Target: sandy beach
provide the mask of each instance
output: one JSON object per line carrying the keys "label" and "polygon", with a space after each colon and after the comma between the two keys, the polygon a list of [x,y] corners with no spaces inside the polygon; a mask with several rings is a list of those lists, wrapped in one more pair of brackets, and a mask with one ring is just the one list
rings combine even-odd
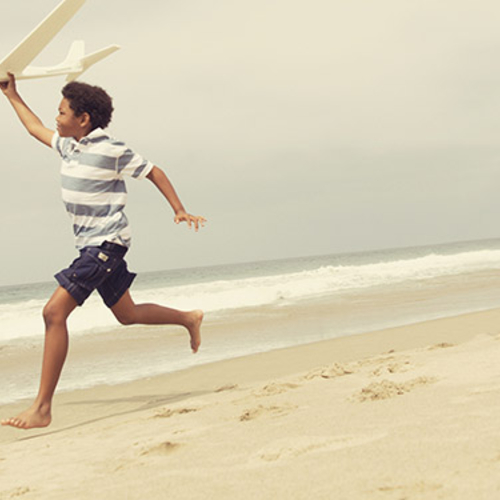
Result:
{"label": "sandy beach", "polygon": [[[54,422],[50,428],[28,431],[0,428],[0,499],[137,499],[141,498],[210,499],[284,498],[289,499],[500,499],[500,438],[497,433],[500,414],[500,308],[243,357],[200,366],[175,373],[116,386],[103,386],[56,395]],[[11,415],[27,404],[23,402],[0,407],[2,416]]]}

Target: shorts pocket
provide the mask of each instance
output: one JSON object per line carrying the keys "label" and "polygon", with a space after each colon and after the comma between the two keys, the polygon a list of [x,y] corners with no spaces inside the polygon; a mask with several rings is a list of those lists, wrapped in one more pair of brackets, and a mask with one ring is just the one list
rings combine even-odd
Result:
{"label": "shorts pocket", "polygon": [[104,261],[98,257],[98,255],[95,251],[88,250],[83,253],[73,264],[69,269],[71,273],[71,281],[88,290],[93,290],[102,284],[109,276],[113,269],[114,259],[110,257]]}

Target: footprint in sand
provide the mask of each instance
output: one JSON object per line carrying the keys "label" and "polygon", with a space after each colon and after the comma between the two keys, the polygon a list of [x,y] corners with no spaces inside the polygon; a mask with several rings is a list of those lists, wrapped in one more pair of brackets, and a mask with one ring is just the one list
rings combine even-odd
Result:
{"label": "footprint in sand", "polygon": [[250,458],[250,462],[272,462],[296,458],[303,455],[317,452],[332,451],[363,445],[384,438],[387,433],[372,435],[353,435],[331,436],[306,436],[280,439],[273,442],[260,450]]}
{"label": "footprint in sand", "polygon": [[289,413],[298,407],[292,405],[274,406],[264,406],[260,405],[255,408],[247,410],[240,416],[239,420],[242,422],[253,420],[260,417],[267,416],[274,417],[283,416]]}
{"label": "footprint in sand", "polygon": [[377,490],[379,492],[391,494],[391,496],[394,494],[401,495],[405,495],[401,498],[409,498],[409,495],[411,495],[427,493],[441,489],[443,485],[435,483],[431,484],[420,481],[413,484],[404,485],[384,486],[379,487]]}
{"label": "footprint in sand", "polygon": [[181,408],[179,409],[170,409],[162,410],[156,413],[152,418],[168,418],[178,414],[185,414],[195,412],[199,410],[195,408]]}
{"label": "footprint in sand", "polygon": [[392,398],[407,393],[420,386],[427,385],[436,382],[437,379],[430,377],[420,377],[403,382],[400,383],[387,380],[383,380],[379,382],[375,382],[363,388],[359,393],[355,394],[352,398],[353,401],[363,402],[380,400]]}
{"label": "footprint in sand", "polygon": [[413,367],[408,360],[396,360],[383,365],[378,367],[371,372],[371,376],[380,376],[387,373],[391,374],[405,372],[411,370]]}
{"label": "footprint in sand", "polygon": [[253,395],[259,397],[263,397],[275,395],[284,393],[292,389],[295,389],[301,386],[299,384],[291,383],[272,383],[265,386],[261,389],[253,393]]}
{"label": "footprint in sand", "polygon": [[371,370],[370,375],[373,376],[379,376],[386,373],[392,374],[393,373],[405,372],[413,368],[413,366],[407,356],[386,355],[374,358],[369,358],[358,361],[357,363],[360,368],[366,368]]}
{"label": "footprint in sand", "polygon": [[440,343],[427,347],[427,350],[434,350],[446,348],[455,347],[455,344],[445,342],[441,342],[443,343]]}
{"label": "footprint in sand", "polygon": [[234,384],[228,384],[223,386],[221,386],[213,392],[218,393],[233,390],[238,388],[238,385]]}
{"label": "footprint in sand", "polygon": [[11,499],[20,497],[26,494],[31,492],[30,488],[28,487],[18,487],[18,488],[8,491],[0,492],[0,498],[1,500],[6,499]]}
{"label": "footprint in sand", "polygon": [[151,456],[149,455],[158,456],[163,456],[168,455],[178,448],[180,445],[179,443],[175,443],[168,441],[161,443],[145,450],[139,455],[144,456]]}
{"label": "footprint in sand", "polygon": [[309,380],[315,379],[320,377],[326,379],[330,379],[354,373],[357,371],[354,364],[345,364],[335,363],[332,365],[327,367],[323,367],[312,371],[308,373],[304,376],[304,379]]}
{"label": "footprint in sand", "polygon": [[405,372],[413,368],[410,362],[406,357],[387,355],[386,356],[375,358],[369,358],[354,362],[343,364],[339,363],[335,363],[331,366],[319,368],[308,373],[303,378],[306,380],[311,380],[316,378],[331,379],[351,374],[358,373],[367,368],[371,370],[370,375],[375,376],[379,376],[386,373],[392,374],[393,373]]}

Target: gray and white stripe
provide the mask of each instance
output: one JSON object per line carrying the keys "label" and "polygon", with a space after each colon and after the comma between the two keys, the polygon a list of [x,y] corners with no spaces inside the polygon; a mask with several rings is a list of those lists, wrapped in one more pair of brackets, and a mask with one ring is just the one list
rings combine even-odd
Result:
{"label": "gray and white stripe", "polygon": [[123,211],[127,201],[127,193],[124,177],[127,176],[138,179],[146,177],[153,167],[152,163],[131,151],[124,143],[111,138],[100,129],[96,129],[78,142],[72,138],[62,138],[56,132],[52,145],[62,158],[61,175],[62,198],[67,211],[72,220],[76,246],[80,248],[92,245],[98,245],[105,241],[109,241],[129,246],[131,237],[130,226]]}

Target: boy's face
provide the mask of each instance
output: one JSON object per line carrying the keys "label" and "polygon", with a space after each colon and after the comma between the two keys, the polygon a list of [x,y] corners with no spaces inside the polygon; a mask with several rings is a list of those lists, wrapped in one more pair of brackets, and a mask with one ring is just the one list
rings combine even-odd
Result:
{"label": "boy's face", "polygon": [[73,109],[71,109],[69,102],[66,98],[63,98],[59,106],[59,113],[56,118],[57,130],[61,137],[73,137],[79,140],[83,135],[82,124],[82,116],[79,117],[75,116]]}

